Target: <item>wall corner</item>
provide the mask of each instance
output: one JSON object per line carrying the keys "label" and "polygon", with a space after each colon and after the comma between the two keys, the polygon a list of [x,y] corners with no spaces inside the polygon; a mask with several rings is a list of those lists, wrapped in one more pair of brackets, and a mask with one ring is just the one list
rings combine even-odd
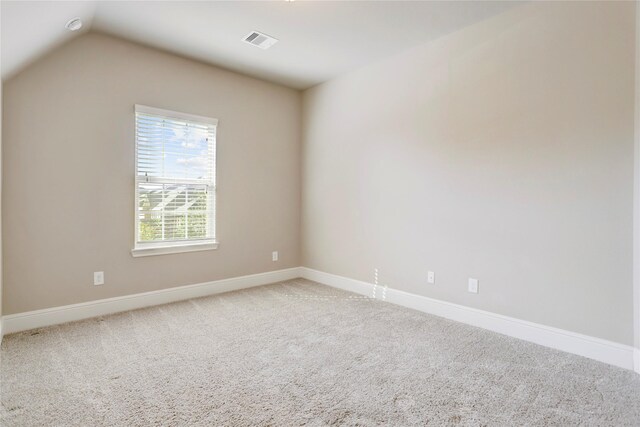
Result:
{"label": "wall corner", "polygon": [[633,252],[633,283],[634,305],[634,368],[637,373],[640,373],[640,74],[640,0],[636,0],[635,5],[635,30],[636,34],[635,53],[635,121],[634,144],[634,185]]}

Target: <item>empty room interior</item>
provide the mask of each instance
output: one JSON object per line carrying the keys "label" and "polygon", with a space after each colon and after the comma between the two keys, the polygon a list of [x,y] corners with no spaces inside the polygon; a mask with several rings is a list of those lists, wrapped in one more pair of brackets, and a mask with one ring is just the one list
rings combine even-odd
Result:
{"label": "empty room interior", "polygon": [[0,105],[1,193],[0,272],[0,426],[16,426],[640,426],[640,1],[4,1],[0,1]]}

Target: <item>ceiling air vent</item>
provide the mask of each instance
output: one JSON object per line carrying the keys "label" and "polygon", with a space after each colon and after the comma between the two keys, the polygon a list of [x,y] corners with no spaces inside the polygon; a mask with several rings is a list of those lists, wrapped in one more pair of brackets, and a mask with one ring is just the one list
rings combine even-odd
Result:
{"label": "ceiling air vent", "polygon": [[262,49],[267,49],[276,43],[278,40],[268,35],[255,31],[250,32],[243,40],[245,42],[258,47]]}

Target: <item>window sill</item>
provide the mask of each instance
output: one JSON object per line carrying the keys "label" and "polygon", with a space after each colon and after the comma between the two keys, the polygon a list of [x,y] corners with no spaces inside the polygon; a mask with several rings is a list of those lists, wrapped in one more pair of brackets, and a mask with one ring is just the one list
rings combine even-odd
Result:
{"label": "window sill", "polygon": [[210,250],[214,250],[218,248],[218,242],[209,241],[205,243],[190,243],[179,245],[155,246],[136,248],[132,249],[130,254],[134,257],[141,257],[148,256],[172,254],[189,252]]}

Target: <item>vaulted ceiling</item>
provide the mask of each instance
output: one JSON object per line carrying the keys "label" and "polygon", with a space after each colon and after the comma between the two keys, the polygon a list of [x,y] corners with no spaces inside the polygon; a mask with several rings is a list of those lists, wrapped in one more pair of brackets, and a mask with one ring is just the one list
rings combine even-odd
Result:
{"label": "vaulted ceiling", "polygon": [[[374,61],[447,34],[505,11],[518,3],[495,1],[454,1],[450,2],[388,1],[209,1],[4,1],[0,2],[1,22],[1,71],[3,80],[9,78],[30,63],[57,46],[87,31],[97,31],[117,36],[184,56],[298,89],[307,88]],[[255,29],[279,39],[278,43],[267,51],[242,42],[242,38]],[[84,25],[80,31],[72,32],[65,29],[65,23],[75,17],[81,17]]]}

